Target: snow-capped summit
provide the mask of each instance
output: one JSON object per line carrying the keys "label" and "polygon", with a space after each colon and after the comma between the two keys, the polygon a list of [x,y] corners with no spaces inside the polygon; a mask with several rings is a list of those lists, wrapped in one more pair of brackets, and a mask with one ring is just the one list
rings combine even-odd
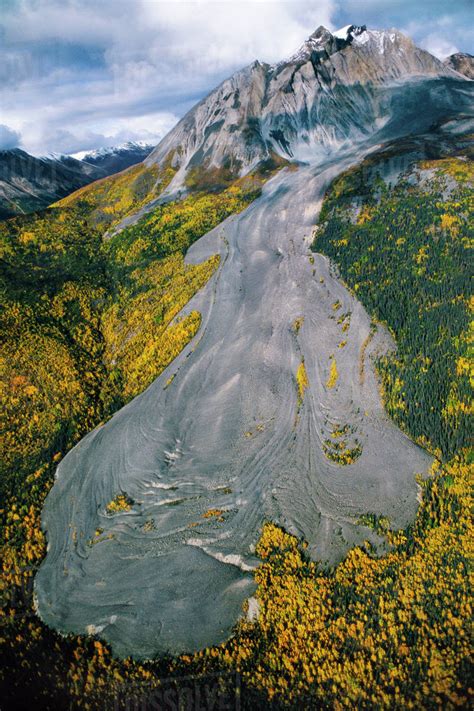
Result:
{"label": "snow-capped summit", "polygon": [[131,151],[146,151],[150,152],[154,146],[144,141],[128,141],[117,145],[103,147],[90,151],[84,151],[79,154],[75,154],[75,158],[80,156],[80,159],[89,162],[101,157],[120,154]]}
{"label": "snow-capped summit", "polygon": [[108,147],[103,147],[94,151],[83,153],[81,155],[81,160],[86,163],[99,167],[109,174],[121,171],[132,165],[143,161],[155,147],[143,141],[129,141],[116,146]]}
{"label": "snow-capped summit", "polygon": [[310,36],[299,49],[298,51],[287,60],[280,63],[276,66],[280,66],[288,62],[295,63],[306,60],[310,57],[319,61],[342,49],[352,42],[354,37],[357,36],[366,30],[366,25],[362,26],[348,25],[335,32],[331,32],[321,24]]}
{"label": "snow-capped summit", "polygon": [[313,53],[324,52],[333,41],[334,39],[332,34],[324,26],[320,26],[310,36],[298,50],[287,60],[279,61],[279,66],[287,63],[288,62],[297,62],[305,59]]}
{"label": "snow-capped summit", "polygon": [[38,155],[39,160],[48,161],[62,161],[70,157],[69,155],[59,152],[53,151],[51,151],[46,154],[39,156]]}
{"label": "snow-capped summit", "polygon": [[395,29],[385,30],[380,30],[368,29],[366,25],[351,25],[347,25],[331,33],[325,31],[330,35],[338,40],[338,49],[341,49],[350,44],[357,45],[364,45],[372,43],[377,52],[382,54],[386,51],[389,44],[393,44],[396,40],[403,41],[411,41]]}
{"label": "snow-capped summit", "polygon": [[71,155],[55,152],[39,157],[34,157],[19,149],[0,151],[0,219],[43,208],[90,182],[123,170],[144,160],[149,154],[153,147],[143,142],[129,142],[119,146]]}
{"label": "snow-capped summit", "polygon": [[343,40],[348,41],[352,38],[361,34],[367,30],[366,25],[359,26],[353,25],[347,25],[344,27],[339,29],[332,33],[334,37]]}

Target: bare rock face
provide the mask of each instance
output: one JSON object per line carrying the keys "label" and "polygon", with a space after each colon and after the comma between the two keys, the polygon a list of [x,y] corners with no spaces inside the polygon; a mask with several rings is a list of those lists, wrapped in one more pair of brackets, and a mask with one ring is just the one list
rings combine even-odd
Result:
{"label": "bare rock face", "polygon": [[474,56],[467,53],[457,53],[452,55],[451,55],[444,60],[444,65],[467,77],[469,79],[474,80]]}
{"label": "bare rock face", "polygon": [[170,158],[179,171],[169,188],[170,192],[183,184],[190,169],[224,168],[237,176],[246,173],[259,162],[275,153],[288,159],[310,160],[316,152],[321,155],[343,141],[354,141],[379,127],[390,118],[392,97],[397,93],[401,93],[409,82],[443,78],[460,80],[460,75],[427,52],[416,47],[411,40],[396,30],[378,31],[352,25],[333,34],[321,25],[292,57],[275,65],[263,64],[257,61],[226,80],[187,114],[149,156],[147,163],[161,163]]}

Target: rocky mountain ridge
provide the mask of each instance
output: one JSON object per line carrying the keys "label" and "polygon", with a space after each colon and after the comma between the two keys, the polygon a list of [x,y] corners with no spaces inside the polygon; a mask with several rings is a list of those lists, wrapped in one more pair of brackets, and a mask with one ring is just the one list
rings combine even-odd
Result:
{"label": "rocky mountain ridge", "polygon": [[128,141],[117,146],[105,147],[83,154],[80,159],[81,161],[100,168],[108,175],[118,172],[138,163],[143,161],[150,153],[153,149],[154,145],[141,141]]}
{"label": "rocky mountain ridge", "polygon": [[364,26],[350,25],[334,33],[321,26],[308,39],[297,52],[288,59],[273,65],[256,61],[227,79],[191,110],[159,144],[146,160],[147,164],[171,162],[178,172],[167,191],[171,192],[185,185],[191,171],[195,174],[214,169],[224,170],[233,176],[243,175],[260,162],[276,154],[288,160],[308,161],[316,153],[323,155],[335,147],[347,145],[377,131],[381,131],[386,124],[395,122],[400,115],[416,118],[420,84],[424,83],[424,102],[427,106],[437,101],[430,93],[438,91],[429,82],[436,80],[460,84],[466,81],[459,73],[426,51],[419,48],[407,37],[395,29],[381,31],[368,29]]}

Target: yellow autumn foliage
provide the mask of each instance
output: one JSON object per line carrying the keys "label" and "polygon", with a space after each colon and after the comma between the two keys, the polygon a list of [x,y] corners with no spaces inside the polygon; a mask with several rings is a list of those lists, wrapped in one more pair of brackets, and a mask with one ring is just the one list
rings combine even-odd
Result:
{"label": "yellow autumn foliage", "polygon": [[326,384],[326,388],[331,389],[335,387],[337,383],[339,375],[337,367],[337,363],[335,357],[331,355],[330,364],[330,370],[328,379]]}
{"label": "yellow autumn foliage", "polygon": [[296,377],[298,388],[298,392],[300,403],[303,399],[306,390],[309,385],[309,382],[305,365],[303,359],[298,367]]}

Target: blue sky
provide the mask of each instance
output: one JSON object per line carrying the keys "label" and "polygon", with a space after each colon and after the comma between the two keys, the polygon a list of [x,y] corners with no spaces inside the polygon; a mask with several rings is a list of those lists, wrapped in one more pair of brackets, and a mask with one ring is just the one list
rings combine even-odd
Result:
{"label": "blue sky", "polygon": [[151,0],[0,0],[1,15],[0,28],[0,148],[19,146],[37,155],[53,152],[73,153],[132,140],[145,140],[155,145],[187,110],[226,76],[257,58],[263,61],[274,62],[291,55],[320,23],[333,30],[350,23],[365,24],[373,28],[396,27],[413,38],[417,44],[441,57],[457,51],[474,52],[474,0],[314,0],[283,2],[268,0],[173,1]]}

